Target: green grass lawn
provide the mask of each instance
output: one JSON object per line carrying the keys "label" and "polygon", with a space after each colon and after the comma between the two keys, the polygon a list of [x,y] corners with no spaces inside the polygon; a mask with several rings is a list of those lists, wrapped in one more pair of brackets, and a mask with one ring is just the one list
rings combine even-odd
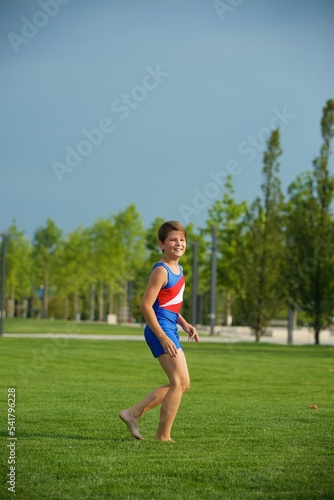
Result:
{"label": "green grass lawn", "polygon": [[[1,449],[0,498],[37,499],[239,499],[330,499],[334,497],[334,358],[334,348],[319,346],[276,346],[264,344],[232,344],[184,343],[193,386],[184,396],[173,429],[174,444],[157,442],[154,438],[158,417],[158,408],[144,415],[141,422],[141,432],[146,441],[135,441],[117,415],[120,410],[133,404],[166,379],[157,361],[153,359],[145,343],[58,339],[27,339],[1,338],[0,343]],[[16,387],[16,495],[7,491],[7,387]],[[318,410],[307,409],[312,404],[317,404]]]}

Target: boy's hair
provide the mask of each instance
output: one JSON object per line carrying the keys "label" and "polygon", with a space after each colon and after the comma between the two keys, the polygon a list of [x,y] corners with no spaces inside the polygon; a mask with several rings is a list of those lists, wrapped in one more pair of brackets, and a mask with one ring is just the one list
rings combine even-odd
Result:
{"label": "boy's hair", "polygon": [[185,238],[187,237],[187,231],[186,229],[180,222],[172,220],[173,221],[168,221],[163,223],[160,227],[158,231],[158,240],[162,242],[164,242],[166,239],[169,233],[173,231],[179,231],[183,233]]}

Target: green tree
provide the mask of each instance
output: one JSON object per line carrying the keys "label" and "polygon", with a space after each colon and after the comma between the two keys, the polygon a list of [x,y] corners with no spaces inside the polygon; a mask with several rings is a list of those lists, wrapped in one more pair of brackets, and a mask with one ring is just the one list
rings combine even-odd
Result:
{"label": "green tree", "polygon": [[[228,176],[226,180],[224,193],[222,199],[215,202],[212,207],[208,212],[209,217],[205,231],[204,231],[210,239],[214,225],[217,229],[217,291],[221,298],[220,302],[224,305],[224,324],[228,325],[232,323],[232,302],[241,286],[241,280],[238,265],[238,260],[237,251],[240,239],[242,228],[242,219],[247,209],[247,202],[236,203],[235,198],[235,193],[232,182],[232,176]],[[211,270],[207,268],[207,274],[211,274]]]}
{"label": "green tree", "polygon": [[[81,293],[88,294],[90,278],[90,257],[91,253],[90,242],[90,235],[88,230],[80,226],[72,232],[67,235],[63,244],[59,257],[59,270],[60,288],[67,304],[68,297],[73,296],[73,318],[75,319],[81,314],[79,297]],[[65,317],[69,314],[65,308]]]}
{"label": "green tree", "polygon": [[46,223],[46,225],[39,228],[36,231],[33,238],[33,255],[34,263],[37,268],[37,277],[40,277],[43,281],[43,300],[42,317],[47,319],[48,315],[49,287],[50,285],[50,276],[55,269],[56,265],[57,253],[61,242],[62,232],[57,226],[53,220],[49,218]]}
{"label": "green tree", "polygon": [[246,214],[242,236],[239,241],[237,258],[242,282],[239,291],[240,298],[239,302],[242,319],[254,330],[256,342],[258,341],[271,321],[282,307],[284,300],[282,293],[283,287],[282,270],[284,250],[283,239],[283,198],[280,181],[278,176],[279,170],[279,158],[282,153],[280,145],[280,136],[278,128],[271,133],[263,159],[264,164],[263,171],[264,181],[262,185],[263,199],[256,199]]}
{"label": "green tree", "polygon": [[[110,314],[113,313],[114,307],[113,299],[121,276],[119,269],[121,260],[120,247],[120,243],[117,239],[115,224],[111,217],[106,219],[99,218],[89,230],[90,241],[91,243],[90,251],[91,255],[90,262],[90,287],[95,290],[98,296],[98,321],[105,321],[105,304],[107,297],[107,290],[109,294],[109,304],[108,309]],[[90,296],[92,301],[94,294],[91,289]]]}
{"label": "green tree", "polygon": [[113,218],[115,227],[115,234],[118,252],[118,266],[119,284],[122,291],[120,305],[120,319],[124,321],[130,318],[129,306],[135,295],[134,282],[138,271],[142,268],[145,256],[145,251],[146,233],[144,229],[142,219],[134,204],[130,204],[125,210],[115,214]]}
{"label": "green tree", "polygon": [[329,325],[334,314],[334,221],[331,209],[334,195],[334,176],[330,173],[329,166],[331,141],[334,135],[334,100],[328,100],[324,108],[321,123],[321,129],[323,141],[319,155],[313,162],[313,172],[308,172],[300,176],[289,187],[289,200],[287,214],[286,244],[288,251],[287,268],[286,272],[290,302],[305,311],[310,319],[310,323],[314,330],[316,345],[320,342],[320,332]]}
{"label": "green tree", "polygon": [[162,217],[157,217],[152,223],[146,232],[146,257],[145,261],[147,262],[148,267],[147,271],[150,272],[152,265],[157,262],[162,258],[162,254],[161,250],[158,245],[158,232],[159,228],[165,221]]}
{"label": "green tree", "polygon": [[[20,301],[21,302],[29,297],[31,292],[31,246],[30,242],[25,236],[25,231],[19,231],[14,220],[12,224],[7,231],[8,238],[7,241],[6,264],[6,294],[10,301],[10,306],[7,311],[8,316],[13,316],[15,313],[15,302]],[[19,316],[24,308],[22,303],[19,309]]]}

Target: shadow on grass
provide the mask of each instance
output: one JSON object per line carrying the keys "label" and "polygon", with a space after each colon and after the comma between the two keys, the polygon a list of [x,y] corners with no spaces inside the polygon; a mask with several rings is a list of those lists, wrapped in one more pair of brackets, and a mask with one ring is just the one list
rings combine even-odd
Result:
{"label": "shadow on grass", "polygon": [[[33,439],[37,438],[58,439],[84,440],[98,441],[102,438],[95,437],[83,436],[66,435],[58,434],[45,434],[31,433],[33,434],[22,432],[24,433],[20,433],[15,437],[18,439],[25,439],[23,438],[29,439],[29,438]],[[0,432],[0,437],[7,437],[9,440],[8,434],[4,432]]]}
{"label": "shadow on grass", "polygon": [[[73,435],[55,434],[51,434],[27,433],[23,432],[16,436],[17,439],[34,439],[38,438],[45,439],[62,439],[82,441],[101,441],[101,440],[105,441],[118,443],[131,442],[142,442],[135,439],[130,436],[112,436],[107,439],[100,437],[83,436]],[[0,437],[9,438],[7,433],[3,432],[0,432]]]}

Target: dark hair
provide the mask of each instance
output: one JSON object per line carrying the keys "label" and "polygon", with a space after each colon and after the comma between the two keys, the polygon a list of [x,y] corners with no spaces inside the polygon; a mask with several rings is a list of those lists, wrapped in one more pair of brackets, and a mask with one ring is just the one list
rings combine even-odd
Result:
{"label": "dark hair", "polygon": [[186,229],[180,222],[172,220],[173,221],[168,221],[163,223],[160,227],[158,231],[158,240],[162,242],[164,242],[166,239],[169,233],[173,231],[179,231],[183,233],[185,238],[187,237],[187,231]]}

